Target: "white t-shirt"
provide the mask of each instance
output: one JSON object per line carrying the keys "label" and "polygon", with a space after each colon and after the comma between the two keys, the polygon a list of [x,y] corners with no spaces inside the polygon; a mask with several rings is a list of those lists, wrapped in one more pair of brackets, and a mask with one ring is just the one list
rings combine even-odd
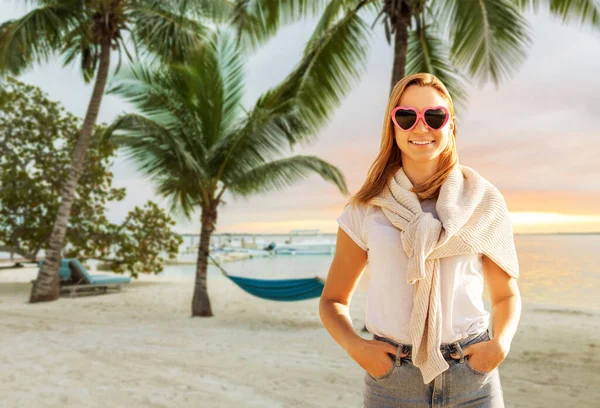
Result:
{"label": "white t-shirt", "polygon": [[[401,231],[389,221],[379,206],[358,204],[346,206],[336,221],[358,246],[367,251],[368,257],[369,278],[365,325],[369,332],[391,339],[403,344],[412,344],[409,331],[411,314],[413,305],[413,285],[407,283],[407,264],[408,260],[401,243]],[[490,315],[485,309],[483,300],[484,282],[482,267],[482,254],[470,254],[440,258],[440,290],[442,309],[442,344],[452,343],[473,334],[485,331],[489,327]],[[439,220],[435,208],[436,199],[421,201],[422,210],[430,213]]]}

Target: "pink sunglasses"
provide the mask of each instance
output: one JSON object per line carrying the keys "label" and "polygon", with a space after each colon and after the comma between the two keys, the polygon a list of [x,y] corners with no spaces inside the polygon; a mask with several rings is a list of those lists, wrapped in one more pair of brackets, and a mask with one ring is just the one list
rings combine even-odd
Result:
{"label": "pink sunglasses", "polygon": [[405,131],[408,131],[414,128],[420,119],[424,122],[427,127],[434,130],[440,130],[449,120],[450,114],[447,108],[443,106],[426,107],[420,113],[415,107],[398,106],[392,111],[391,116],[393,123],[398,127]]}

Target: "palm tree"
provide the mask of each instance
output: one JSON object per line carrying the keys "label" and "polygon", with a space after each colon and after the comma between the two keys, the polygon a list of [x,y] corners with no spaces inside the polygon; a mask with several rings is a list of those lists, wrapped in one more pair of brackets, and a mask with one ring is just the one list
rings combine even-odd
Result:
{"label": "palm tree", "polygon": [[364,67],[365,42],[360,40],[367,30],[366,25],[351,13],[307,44],[302,59],[291,73],[278,85],[263,94],[252,108],[246,111],[241,104],[243,88],[243,55],[238,46],[238,39],[230,30],[218,31],[189,64],[177,65],[169,69],[136,67],[126,75],[120,75],[109,92],[118,94],[135,106],[139,113],[126,114],[118,118],[107,130],[106,135],[125,148],[144,173],[155,181],[158,193],[171,198],[171,210],[179,210],[189,219],[197,207],[201,213],[201,226],[194,293],[191,306],[192,316],[212,316],[206,277],[210,238],[217,222],[218,208],[226,191],[234,197],[243,197],[276,189],[280,190],[311,174],[318,174],[325,180],[334,184],[344,195],[348,194],[344,176],[337,168],[317,157],[304,155],[285,156],[288,147],[310,143],[351,84],[350,80],[359,76],[358,66]]}
{"label": "palm tree", "polygon": [[248,45],[257,46],[271,37],[282,24],[295,21],[306,16],[319,17],[315,37],[336,22],[347,8],[360,8],[375,16],[372,26],[381,20],[389,44],[394,46],[394,58],[391,73],[391,89],[403,76],[418,72],[426,72],[436,75],[446,84],[450,92],[460,104],[466,102],[465,81],[476,81],[481,84],[491,81],[497,86],[501,81],[514,73],[526,57],[526,52],[531,40],[528,24],[523,13],[528,10],[538,11],[542,7],[565,22],[573,21],[600,27],[600,3],[596,0],[278,0],[248,0],[237,3],[233,13],[233,23]]}
{"label": "palm tree", "polygon": [[60,207],[45,253],[45,261],[31,292],[30,302],[56,300],[59,295],[58,268],[69,216],[91,136],[98,114],[108,77],[113,50],[118,52],[118,71],[123,53],[132,59],[125,42],[133,45],[141,58],[148,55],[166,61],[184,61],[204,38],[206,27],[199,22],[197,17],[204,13],[210,13],[213,18],[225,15],[229,6],[223,2],[215,2],[208,8],[206,0],[179,0],[175,1],[141,0],[41,0],[33,3],[35,7],[21,18],[8,21],[0,25],[0,77],[9,74],[18,75],[35,63],[45,62],[52,54],[62,54],[67,64],[79,58],[84,79],[88,82],[95,78],[92,94],[74,152],[68,176],[64,183]]}
{"label": "palm tree", "polygon": [[[361,9],[375,16],[372,27],[381,19],[388,43],[394,47],[394,58],[391,73],[390,93],[396,83],[406,75],[419,72],[431,73],[441,79],[453,96],[457,105],[462,107],[467,99],[464,83],[468,80],[477,81],[481,84],[491,80],[497,86],[504,79],[514,73],[526,57],[526,52],[531,40],[528,25],[523,13],[528,10],[538,11],[542,5],[553,15],[565,22],[573,20],[596,27],[600,27],[600,5],[597,0],[332,0],[248,0],[238,2],[233,11],[232,23],[236,26],[239,35],[249,47],[255,47],[266,41],[284,24],[297,21],[305,16],[320,17],[313,35],[318,37],[321,31],[336,23],[347,8]],[[362,18],[357,12],[354,18]],[[466,80],[464,72],[471,78]]]}

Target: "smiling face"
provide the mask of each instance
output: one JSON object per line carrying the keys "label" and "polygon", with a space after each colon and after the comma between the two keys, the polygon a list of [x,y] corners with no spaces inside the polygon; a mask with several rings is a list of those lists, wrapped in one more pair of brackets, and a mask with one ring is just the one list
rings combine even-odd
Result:
{"label": "smiling face", "polygon": [[[451,117],[444,126],[437,130],[427,127],[420,118],[416,125],[411,130],[407,131],[394,125],[394,131],[396,144],[401,151],[402,163],[406,164],[408,162],[421,163],[433,161],[437,161],[439,154],[443,152],[447,147],[449,139],[454,132],[455,124],[455,118]],[[443,97],[431,86],[424,86],[412,85],[406,88],[397,106],[415,107],[420,113],[425,107],[440,106],[445,106],[450,111],[448,101]],[[412,142],[431,141],[434,142],[424,145],[417,145]]]}

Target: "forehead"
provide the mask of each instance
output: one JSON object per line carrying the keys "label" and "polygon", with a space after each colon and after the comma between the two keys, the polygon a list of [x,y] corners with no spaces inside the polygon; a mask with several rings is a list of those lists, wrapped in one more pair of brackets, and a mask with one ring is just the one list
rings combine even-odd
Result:
{"label": "forehead", "polygon": [[448,107],[448,103],[446,99],[439,94],[437,90],[430,86],[412,85],[406,88],[399,102],[398,106],[411,106],[420,110],[429,106],[436,106],[440,105]]}

